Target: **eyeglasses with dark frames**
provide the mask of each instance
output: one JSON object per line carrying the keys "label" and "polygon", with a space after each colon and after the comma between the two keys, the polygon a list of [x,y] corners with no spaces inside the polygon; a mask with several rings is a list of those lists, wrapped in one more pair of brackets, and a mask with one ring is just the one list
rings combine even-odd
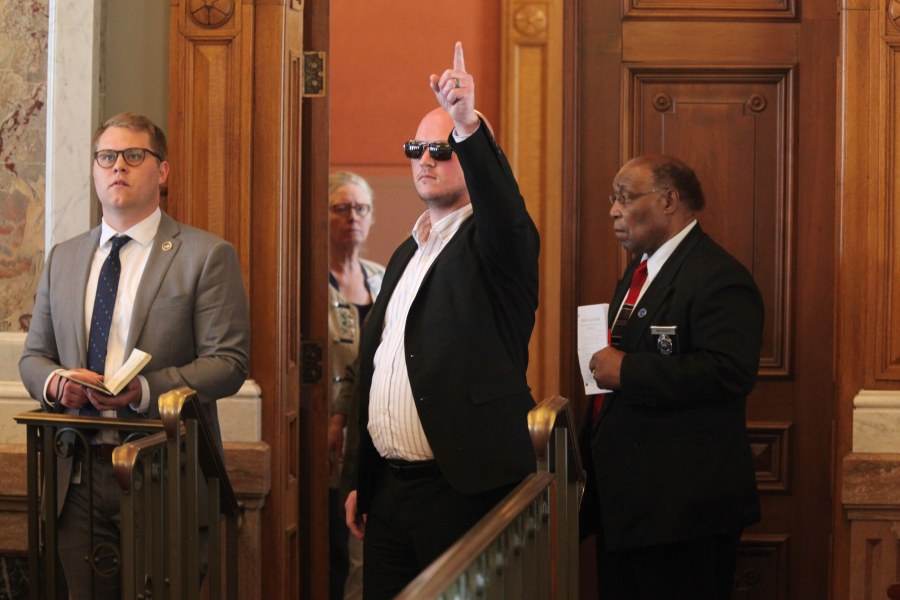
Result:
{"label": "eyeglasses with dark frames", "polygon": [[363,217],[370,213],[372,206],[368,204],[355,204],[344,203],[340,204],[331,205],[329,209],[331,213],[343,217],[350,216],[351,210],[359,217]]}
{"label": "eyeglasses with dark frames", "polygon": [[613,205],[617,202],[624,206],[642,197],[650,194],[668,191],[669,188],[656,188],[642,192],[621,192],[609,195],[610,204]]}
{"label": "eyeglasses with dark frames", "polygon": [[147,153],[162,161],[161,155],[149,149],[136,147],[122,150],[115,150],[107,149],[99,150],[94,153],[94,159],[101,168],[108,169],[113,167],[117,161],[120,154],[122,156],[127,165],[134,167],[141,165],[145,159]]}
{"label": "eyeglasses with dark frames", "polygon": [[410,159],[417,159],[421,158],[426,148],[433,159],[437,161],[446,161],[451,159],[453,150],[450,144],[446,142],[426,142],[418,140],[409,140],[403,145],[405,156]]}

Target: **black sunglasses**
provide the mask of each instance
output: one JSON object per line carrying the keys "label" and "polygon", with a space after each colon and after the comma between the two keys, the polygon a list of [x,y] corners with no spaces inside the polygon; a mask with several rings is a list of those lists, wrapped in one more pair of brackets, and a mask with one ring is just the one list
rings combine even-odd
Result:
{"label": "black sunglasses", "polygon": [[452,148],[448,142],[427,142],[416,140],[409,140],[403,144],[405,156],[410,159],[420,159],[426,149],[427,149],[433,159],[437,161],[443,161],[450,160],[452,153]]}

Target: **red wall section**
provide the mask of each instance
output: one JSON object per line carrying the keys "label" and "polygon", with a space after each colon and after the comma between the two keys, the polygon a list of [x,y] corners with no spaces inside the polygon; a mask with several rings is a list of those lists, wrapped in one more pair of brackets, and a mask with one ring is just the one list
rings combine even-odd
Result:
{"label": "red wall section", "polygon": [[376,218],[364,256],[385,264],[393,250],[409,233],[415,220],[425,209],[413,188],[408,160],[402,155],[402,142],[413,137],[422,116],[438,105],[428,84],[428,76],[452,67],[453,45],[458,40],[463,43],[467,69],[476,79],[476,106],[488,117],[499,136],[500,0],[459,0],[453,3],[418,3],[405,0],[386,0],[379,2],[332,0],[330,7],[329,93],[330,109],[330,163],[332,170],[352,170],[369,179],[375,191]]}

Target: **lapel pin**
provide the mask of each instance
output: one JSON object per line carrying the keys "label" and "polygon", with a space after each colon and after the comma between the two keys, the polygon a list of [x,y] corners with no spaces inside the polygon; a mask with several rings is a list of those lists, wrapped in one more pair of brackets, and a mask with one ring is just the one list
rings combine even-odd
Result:
{"label": "lapel pin", "polygon": [[638,318],[643,318],[646,316],[647,312],[646,308],[642,308],[638,311],[638,315],[637,313]]}
{"label": "lapel pin", "polygon": [[170,251],[173,247],[173,245],[171,241],[166,241],[161,245],[161,249],[165,252],[166,252]]}

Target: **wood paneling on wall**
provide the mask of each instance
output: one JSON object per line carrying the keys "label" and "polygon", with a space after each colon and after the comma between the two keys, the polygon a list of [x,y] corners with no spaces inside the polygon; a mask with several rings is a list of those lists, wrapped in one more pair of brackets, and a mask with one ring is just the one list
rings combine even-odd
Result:
{"label": "wood paneling on wall", "polygon": [[536,400],[558,394],[560,389],[559,371],[561,295],[562,107],[563,91],[562,86],[563,0],[543,2],[503,0],[502,23],[502,94],[501,118],[504,125],[500,140],[518,180],[520,189],[541,236],[539,305],[534,332],[529,345],[530,358],[528,380]]}
{"label": "wood paneling on wall", "polygon": [[250,188],[251,172],[248,158],[252,131],[249,111],[253,80],[248,75],[253,54],[253,7],[249,4],[222,3],[222,7],[231,9],[222,15],[195,8],[194,3],[171,0],[170,23],[170,86],[169,129],[170,161],[173,166],[164,207],[174,219],[214,232],[234,244],[239,253],[245,285],[251,287],[250,258]]}
{"label": "wood paneling on wall", "polygon": [[900,338],[897,334],[900,329],[900,159],[900,115],[896,112],[900,101],[900,1],[891,0],[888,4],[883,26],[885,46],[883,73],[877,80],[881,82],[880,96],[884,107],[882,114],[883,124],[882,130],[885,136],[883,150],[886,160],[883,176],[879,179],[884,188],[879,191],[876,221],[879,225],[874,237],[878,240],[877,264],[881,268],[876,278],[879,283],[877,296],[878,300],[875,322],[884,325],[877,328],[876,347],[876,380],[900,382]]}
{"label": "wood paneling on wall", "polygon": [[897,236],[900,231],[900,117],[900,82],[900,28],[897,21],[900,5],[895,1],[847,0],[841,3],[840,134],[838,153],[840,172],[837,213],[840,236],[836,317],[837,345],[837,425],[835,431],[835,496],[843,501],[835,506],[833,522],[835,564],[833,586],[834,598],[883,597],[886,585],[900,579],[897,569],[900,507],[895,476],[899,455],[852,454],[853,398],[862,390],[900,390],[900,344],[896,338],[900,325],[900,244]]}
{"label": "wood paneling on wall", "polygon": [[301,537],[299,483],[305,460],[313,458],[300,455],[300,331],[302,259],[300,226],[301,210],[302,108],[300,66],[303,48],[303,3],[295,0],[225,0],[212,4],[187,0],[170,0],[170,139],[173,167],[169,183],[168,210],[175,218],[221,235],[237,247],[250,302],[252,335],[250,375],[262,389],[262,438],[271,448],[271,489],[262,512],[262,560],[266,573],[257,597],[272,598],[297,598],[300,594]]}

